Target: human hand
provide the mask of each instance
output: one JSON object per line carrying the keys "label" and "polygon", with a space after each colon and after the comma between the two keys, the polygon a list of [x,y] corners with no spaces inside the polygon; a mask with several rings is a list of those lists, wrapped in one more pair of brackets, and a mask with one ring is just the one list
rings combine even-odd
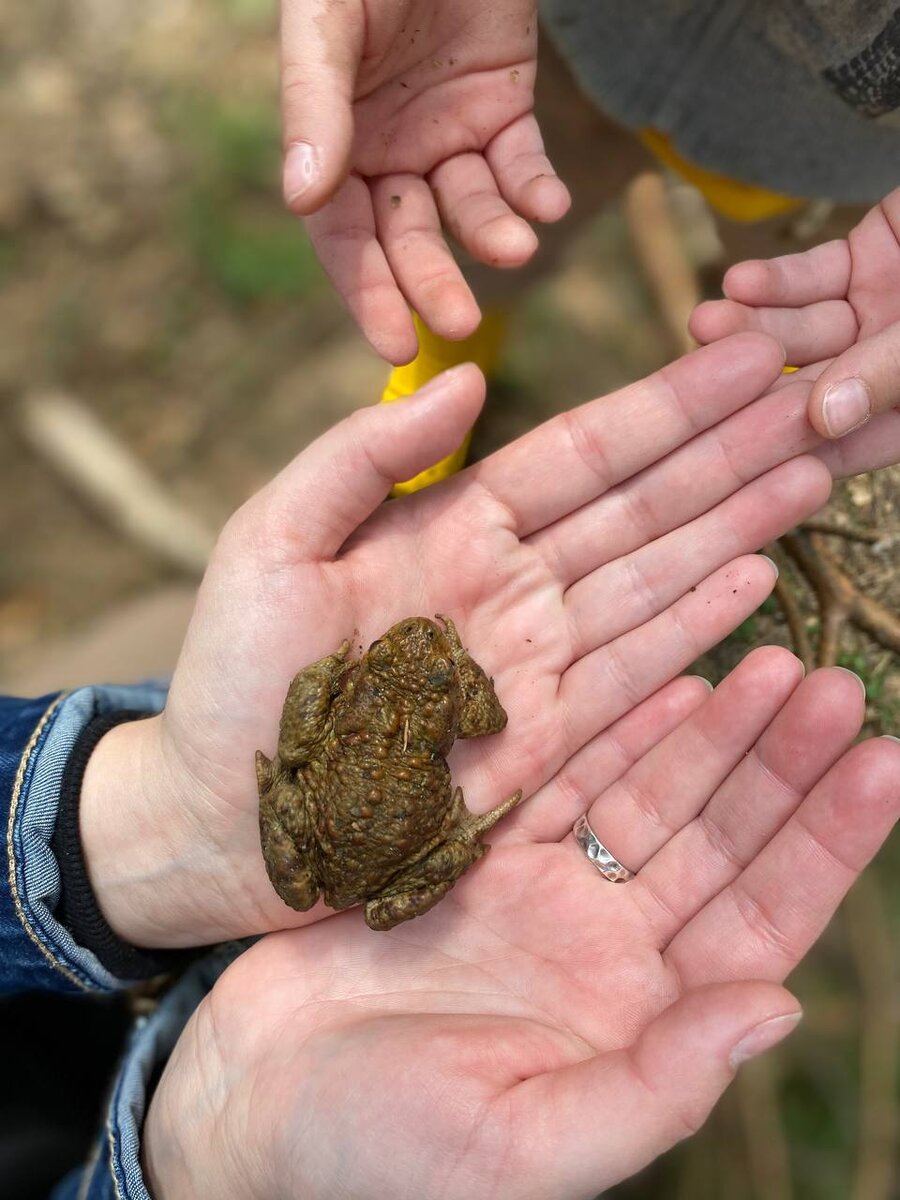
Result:
{"label": "human hand", "polygon": [[[176,1046],[153,1098],[143,1130],[145,1177],[156,1200],[289,1196],[357,1200],[371,1197],[529,1200],[546,1196],[585,1200],[635,1172],[702,1124],[741,1061],[772,1046],[794,1028],[800,1006],[780,984],[813,944],[855,878],[886,838],[900,810],[900,745],[880,738],[850,748],[865,713],[860,681],[837,667],[816,672],[802,683],[802,665],[785,650],[755,650],[685,721],[612,782],[594,745],[579,753],[496,837],[492,851],[433,912],[388,934],[371,933],[357,909],[310,929],[269,935],[234,962],[196,1011]],[[607,883],[572,839],[571,823],[586,810],[595,834],[638,874],[625,885]],[[633,758],[634,713],[620,723],[625,758]]]}
{"label": "human hand", "polygon": [[303,217],[319,259],[374,349],[392,363],[408,362],[416,355],[416,338],[408,305],[440,336],[456,340],[472,334],[480,319],[478,306],[443,238],[442,221],[473,258],[500,267],[517,267],[529,259],[538,245],[528,221],[555,222],[569,209],[569,195],[547,159],[532,109],[537,47],[536,0],[456,0],[435,4],[430,0],[355,0],[337,5],[328,0],[282,0],[282,91],[285,199],[291,209]]}
{"label": "human hand", "polygon": [[[331,652],[356,629],[366,643],[404,616],[443,612],[454,618],[466,647],[491,676],[510,721],[504,734],[457,745],[449,763],[473,810],[485,810],[521,786],[527,798],[628,710],[656,691],[742,621],[769,593],[775,578],[769,561],[750,553],[815,511],[829,496],[830,475],[813,457],[795,457],[819,441],[806,424],[804,386],[749,404],[781,370],[777,344],[755,334],[731,339],[686,357],[646,380],[552,420],[445,483],[403,500],[382,504],[393,480],[408,477],[452,448],[478,414],[484,382],[471,365],[451,371],[407,401],[360,410],[309,447],[228,523],[210,563],[162,717],[120,726],[102,738],[88,765],[82,796],[82,836],[101,907],[121,937],[142,946],[194,945],[311,922],[327,913],[320,903],[306,915],[287,909],[271,888],[260,853],[254,759],[256,749],[272,754],[287,686],[297,669]],[[526,820],[527,799],[511,823]]]}
{"label": "human hand", "polygon": [[809,421],[822,436],[835,439],[860,426],[874,414],[886,412],[900,403],[900,200],[900,188],[871,210],[845,239],[831,241],[803,253],[739,263],[727,272],[722,286],[728,299],[700,304],[691,318],[690,331],[699,342],[707,343],[740,330],[762,330],[777,338],[785,347],[788,362],[796,366],[814,364],[805,375],[815,380],[810,398]]}

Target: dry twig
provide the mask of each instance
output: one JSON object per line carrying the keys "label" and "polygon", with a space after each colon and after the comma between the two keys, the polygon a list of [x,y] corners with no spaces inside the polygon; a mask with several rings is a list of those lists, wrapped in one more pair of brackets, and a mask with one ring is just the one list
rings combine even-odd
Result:
{"label": "dry twig", "polygon": [[900,1137],[900,1107],[896,1086],[900,1039],[896,1016],[897,969],[895,951],[882,893],[875,876],[867,873],[860,877],[846,901],[845,918],[861,991],[859,1145],[852,1200],[890,1200],[895,1196],[894,1175]]}
{"label": "dry twig", "polygon": [[22,430],[31,447],[110,522],[133,541],[191,576],[202,575],[215,540],[214,534],[176,500],[136,457],[102,425],[96,416],[77,399],[63,394],[37,394],[27,397],[21,410]]}
{"label": "dry twig", "polygon": [[780,539],[781,544],[815,591],[820,609],[821,628],[817,657],[819,666],[833,665],[838,659],[840,634],[847,621],[851,621],[864,630],[887,649],[900,653],[900,620],[882,605],[860,591],[839,566],[824,544],[820,534],[806,534],[801,531],[794,531]]}

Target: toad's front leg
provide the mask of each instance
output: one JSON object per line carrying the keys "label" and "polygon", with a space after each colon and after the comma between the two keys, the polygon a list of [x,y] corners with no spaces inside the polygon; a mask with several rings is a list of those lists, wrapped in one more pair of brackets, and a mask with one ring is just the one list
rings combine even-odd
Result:
{"label": "toad's front leg", "polygon": [[507,715],[499,701],[491,680],[463,647],[453,621],[448,617],[436,613],[436,619],[443,623],[445,636],[450,646],[452,659],[457,670],[462,694],[457,736],[461,738],[475,737],[503,731],[507,723]]}
{"label": "toad's front leg", "polygon": [[346,660],[350,650],[350,641],[345,641],[336,652],[301,670],[292,680],[284,703],[279,730],[278,755],[282,766],[297,767],[306,763],[323,736],[340,676],[347,666]]}

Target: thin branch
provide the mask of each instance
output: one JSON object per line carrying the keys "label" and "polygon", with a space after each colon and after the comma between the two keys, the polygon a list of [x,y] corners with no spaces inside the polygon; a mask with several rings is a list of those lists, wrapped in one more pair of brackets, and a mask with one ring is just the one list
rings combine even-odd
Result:
{"label": "thin branch", "polygon": [[822,534],[828,536],[838,536],[845,539],[874,545],[900,539],[900,532],[892,533],[885,533],[876,529],[863,528],[840,524],[836,521],[820,517],[815,517],[807,520],[800,527],[804,532]]}
{"label": "thin branch", "polygon": [[779,564],[781,571],[775,585],[773,594],[780,606],[786,621],[794,650],[803,663],[808,674],[815,667],[815,656],[811,640],[808,634],[804,616],[793,589],[785,577],[782,565],[784,558],[777,543],[766,547],[766,553],[776,561],[782,560]]}
{"label": "thin branch", "polygon": [[764,1056],[742,1068],[737,1078],[737,1090],[754,1195],[767,1200],[793,1200],[793,1190],[789,1151],[783,1123],[780,1117],[777,1070],[774,1057]]}
{"label": "thin branch", "polygon": [[845,918],[862,996],[860,1031],[860,1053],[859,1149],[851,1200],[889,1200],[896,1195],[893,1179],[900,1137],[900,1107],[896,1087],[900,1039],[896,1019],[895,998],[898,981],[894,946],[882,892],[875,877],[867,873],[860,878],[846,900]]}

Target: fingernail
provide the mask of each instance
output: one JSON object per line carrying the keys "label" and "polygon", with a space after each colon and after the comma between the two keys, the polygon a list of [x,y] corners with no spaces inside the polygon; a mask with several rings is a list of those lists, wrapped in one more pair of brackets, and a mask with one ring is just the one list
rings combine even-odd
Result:
{"label": "fingernail", "polygon": [[712,682],[708,679],[700,675],[696,675],[692,677],[702,682],[706,686],[711,694],[714,690],[714,686]]}
{"label": "fingernail", "polygon": [[831,437],[840,437],[863,425],[871,416],[871,401],[868,389],[861,378],[852,377],[831,385],[826,390],[823,403],[823,416],[826,429]]}
{"label": "fingernail", "polygon": [[765,1020],[742,1038],[732,1050],[730,1056],[731,1066],[735,1068],[750,1059],[766,1051],[781,1041],[796,1028],[802,1016],[802,1011]]}
{"label": "fingernail", "polygon": [[778,565],[770,556],[763,554],[759,555],[770,563],[773,569],[775,575],[776,581],[780,573]]}
{"label": "fingernail", "polygon": [[882,735],[880,736],[886,740],[890,740],[899,744],[900,744],[900,738],[893,735]]}
{"label": "fingernail", "polygon": [[283,186],[286,201],[290,203],[301,196],[317,181],[319,174],[318,152],[316,147],[306,142],[298,141],[289,146],[284,163]]}
{"label": "fingernail", "polygon": [[840,670],[854,678],[862,690],[863,698],[867,699],[866,687],[865,683],[861,677],[855,672],[844,667],[838,667],[834,668]]}

